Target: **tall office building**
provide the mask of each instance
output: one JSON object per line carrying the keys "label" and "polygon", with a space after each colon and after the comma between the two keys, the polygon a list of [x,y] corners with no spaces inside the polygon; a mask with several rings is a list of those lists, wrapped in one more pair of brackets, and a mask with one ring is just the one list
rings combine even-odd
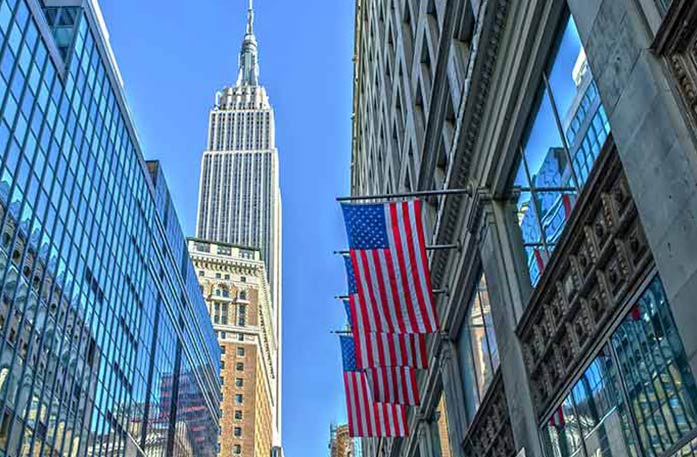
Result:
{"label": "tall office building", "polygon": [[272,453],[272,448],[277,410],[278,375],[276,366],[278,346],[271,322],[271,298],[264,264],[260,250],[190,238],[189,249],[218,339],[222,353],[221,381],[223,385],[221,432],[219,456],[269,457]]}
{"label": "tall office building", "polygon": [[694,297],[697,290],[697,59],[696,2],[671,0],[525,0],[356,0],[352,194],[365,195],[420,191],[463,190],[426,198],[424,222],[428,245],[458,244],[460,249],[431,251],[428,256],[434,287],[449,291],[436,297],[442,332],[429,342],[429,371],[418,378],[422,403],[408,410],[411,434],[404,438],[364,438],[361,443],[365,455],[449,457],[693,456],[697,454],[697,344]]}
{"label": "tall office building", "polygon": [[144,161],[128,109],[101,12],[96,0],[0,0],[0,456],[216,456],[218,431],[219,375],[220,353],[162,171],[158,163]]}
{"label": "tall office building", "polygon": [[[261,250],[271,292],[270,310],[275,340],[279,342],[276,363],[280,380],[282,327],[281,280],[281,198],[280,194],[278,154],[275,142],[274,114],[264,87],[259,84],[258,48],[254,30],[254,10],[250,0],[246,28],[239,57],[239,72],[236,85],[224,88],[216,96],[215,105],[210,113],[207,147],[202,159],[197,226],[197,237],[202,239],[252,247]],[[280,446],[281,414],[281,384],[279,380],[275,396],[278,400],[274,442]]]}
{"label": "tall office building", "polygon": [[336,426],[331,424],[330,429],[329,457],[355,457],[354,440],[349,435],[349,428],[347,424],[346,424]]}
{"label": "tall office building", "polygon": [[275,142],[274,114],[264,87],[259,84],[259,71],[256,39],[253,29],[254,13],[250,2],[246,31],[239,59],[239,72],[236,84],[217,93],[214,106],[210,113],[207,147],[202,159],[197,226],[197,234],[199,238],[253,247],[261,249],[266,265],[276,316],[280,319],[281,257],[281,198],[280,194],[278,154]]}

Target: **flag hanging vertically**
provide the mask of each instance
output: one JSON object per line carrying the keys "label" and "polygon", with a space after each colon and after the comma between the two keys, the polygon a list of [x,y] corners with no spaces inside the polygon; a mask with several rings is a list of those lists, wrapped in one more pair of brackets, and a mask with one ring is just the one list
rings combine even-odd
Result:
{"label": "flag hanging vertically", "polygon": [[354,331],[353,333],[355,341],[358,368],[365,369],[379,367],[411,367],[419,369],[427,369],[428,365],[425,335],[418,334],[363,333]]}
{"label": "flag hanging vertically", "polygon": [[357,368],[364,369],[378,367],[412,367],[420,369],[426,369],[428,364],[425,334],[401,334],[364,332],[353,318],[354,314],[351,310],[350,300],[343,300],[348,321],[351,327],[355,344]]}
{"label": "flag hanging vertically", "polygon": [[378,204],[342,204],[348,234],[352,273],[349,269],[349,287],[355,286],[358,298],[352,302],[352,311],[362,316],[365,330],[380,333],[431,333],[437,331],[438,326],[426,253],[421,211],[421,201],[413,201]]}
{"label": "flag hanging vertically", "polygon": [[379,403],[374,401],[371,394],[365,372],[357,369],[355,359],[355,350],[353,338],[348,336],[342,336],[340,339],[342,351],[344,375],[349,427],[349,433],[351,437],[399,437],[408,435],[406,411],[405,406],[386,403]]}
{"label": "flag hanging vertically", "polygon": [[411,367],[379,367],[366,370],[366,372],[371,392],[375,401],[405,405],[419,405],[420,401],[416,376],[416,370]]}

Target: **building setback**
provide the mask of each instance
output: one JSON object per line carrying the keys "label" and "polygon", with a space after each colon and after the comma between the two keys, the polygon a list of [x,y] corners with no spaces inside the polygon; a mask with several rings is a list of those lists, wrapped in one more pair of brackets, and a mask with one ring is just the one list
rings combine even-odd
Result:
{"label": "building setback", "polygon": [[277,353],[278,347],[272,322],[271,296],[262,255],[258,249],[241,247],[224,243],[215,243],[197,239],[189,239],[189,250],[218,340],[222,351],[221,374],[222,386],[220,456],[232,456],[267,457],[271,455],[278,405],[276,395],[278,391]]}
{"label": "building setback", "polygon": [[[271,317],[276,341],[282,341],[281,246],[281,202],[278,152],[275,141],[275,126],[274,113],[265,89],[259,82],[258,46],[254,30],[254,11],[250,0],[246,28],[239,56],[239,71],[236,84],[223,89],[216,94],[215,104],[210,113],[207,146],[202,158],[196,234],[197,238],[259,249],[262,253],[271,292]],[[275,418],[274,444],[281,446],[281,382],[274,396],[278,398],[278,413]],[[276,363],[280,373],[282,350],[279,342]]]}
{"label": "building setback", "polygon": [[682,0],[485,0],[357,0],[356,17],[352,181],[353,195],[468,188],[468,193],[427,199],[427,244],[459,244],[461,249],[429,253],[434,288],[448,290],[437,299],[442,333],[429,339],[430,369],[419,376],[422,405],[409,411],[411,435],[404,439],[363,439],[363,455],[396,457],[545,456],[684,456],[697,454],[697,345],[694,297],[697,292],[697,105],[694,89],[697,78],[697,5]]}
{"label": "building setback", "polygon": [[213,456],[217,455],[220,352],[187,250],[186,245],[159,163],[144,161],[123,95],[119,73],[107,39],[108,35],[96,0],[0,0],[0,456]]}

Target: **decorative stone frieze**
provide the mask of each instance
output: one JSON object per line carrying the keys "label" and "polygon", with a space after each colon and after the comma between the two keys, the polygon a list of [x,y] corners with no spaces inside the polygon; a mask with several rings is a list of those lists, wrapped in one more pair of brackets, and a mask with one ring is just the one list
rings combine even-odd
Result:
{"label": "decorative stone frieze", "polygon": [[[468,66],[468,77],[465,83],[466,87],[462,100],[462,106],[458,108],[458,124],[462,126],[458,129],[455,141],[453,161],[448,178],[448,187],[453,189],[469,187],[470,167],[476,146],[475,144],[482,126],[482,114],[485,110],[496,64],[496,59],[510,8],[510,0],[500,0],[487,6],[480,20],[471,45],[479,51],[471,55],[471,61]],[[450,243],[456,241],[462,228],[459,224],[458,219],[463,200],[471,197],[462,195],[453,195],[445,199],[436,231],[438,243]],[[441,284],[446,274],[449,255],[448,251],[434,252],[431,265],[433,284]]]}
{"label": "decorative stone frieze", "polygon": [[558,393],[566,384],[594,345],[608,329],[652,264],[652,257],[612,139],[609,139],[585,189],[582,193],[564,235],[530,301],[518,329],[523,347],[525,362],[530,377],[536,411],[540,419],[551,406]]}
{"label": "decorative stone frieze", "polygon": [[469,457],[508,457],[516,455],[516,449],[508,411],[508,407],[501,373],[498,370],[490,387],[478,410],[474,420],[470,426],[464,441],[464,456]]}
{"label": "decorative stone frieze", "polygon": [[694,127],[697,127],[697,3],[692,0],[674,0],[669,10],[665,16],[652,46],[654,52],[665,57],[669,68],[676,82],[676,86],[685,104]]}

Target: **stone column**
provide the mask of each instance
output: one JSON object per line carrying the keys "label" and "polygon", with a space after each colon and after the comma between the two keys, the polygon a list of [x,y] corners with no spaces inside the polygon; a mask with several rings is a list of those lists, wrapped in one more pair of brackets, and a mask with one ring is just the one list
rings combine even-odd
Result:
{"label": "stone column", "polygon": [[523,241],[516,219],[516,208],[513,203],[493,201],[485,199],[481,202],[482,208],[478,231],[480,239],[479,246],[482,263],[487,282],[491,309],[501,364],[500,368],[505,389],[513,434],[518,451],[525,448],[526,456],[543,457],[538,433],[536,416],[529,382],[523,358],[522,346],[515,332],[519,319],[531,293],[531,288],[525,264],[525,257],[522,249]]}
{"label": "stone column", "polygon": [[419,457],[443,457],[435,450],[440,448],[440,443],[433,442],[436,438],[433,432],[433,422],[431,417],[427,419],[421,419],[418,423],[418,441]]}
{"label": "stone column", "polygon": [[568,0],[569,6],[575,21],[606,111],[621,161],[676,322],[693,374],[697,374],[697,307],[694,300],[697,295],[697,152],[695,148],[695,132],[689,123],[685,105],[678,94],[678,82],[670,74],[666,60],[651,51],[654,34],[651,24],[652,2],[631,0]]}
{"label": "stone column", "polygon": [[457,350],[453,341],[445,337],[441,346],[440,369],[443,387],[443,393],[446,405],[448,426],[448,436],[452,457],[463,457],[463,449],[461,445],[468,425],[466,418],[465,403],[462,391],[463,385],[459,370],[459,365],[456,359]]}

